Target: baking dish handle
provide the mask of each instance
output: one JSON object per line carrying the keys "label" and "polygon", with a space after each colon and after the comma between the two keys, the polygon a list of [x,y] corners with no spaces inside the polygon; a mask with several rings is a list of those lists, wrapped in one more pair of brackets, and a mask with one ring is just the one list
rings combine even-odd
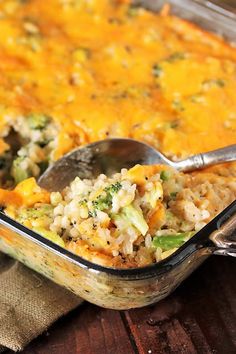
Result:
{"label": "baking dish handle", "polygon": [[210,239],[215,246],[212,250],[213,254],[226,255],[236,257],[236,201],[234,201],[221,215],[217,221],[216,230],[210,235]]}

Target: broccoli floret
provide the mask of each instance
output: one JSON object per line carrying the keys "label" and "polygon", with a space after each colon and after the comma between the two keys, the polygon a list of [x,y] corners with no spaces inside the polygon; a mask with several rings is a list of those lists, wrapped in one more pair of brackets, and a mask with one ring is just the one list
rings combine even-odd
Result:
{"label": "broccoli floret", "polygon": [[12,165],[11,174],[15,181],[15,183],[18,183],[26,179],[31,176],[31,174],[29,170],[23,168],[22,166],[23,160],[24,162],[25,157],[21,156],[19,157],[18,157],[14,160]]}
{"label": "broccoli floret", "polygon": [[164,170],[160,172],[160,179],[163,181],[168,181],[171,175],[169,171]]}
{"label": "broccoli floret", "polygon": [[120,182],[116,182],[115,184],[110,185],[110,186],[105,188],[104,190],[108,193],[112,195],[113,195],[119,191],[122,187],[121,183]]}
{"label": "broccoli floret", "polygon": [[153,238],[153,242],[152,242],[154,247],[160,247],[163,251],[167,251],[174,248],[178,248],[186,242],[189,238],[193,236],[194,232],[185,232],[183,233],[170,234],[168,235],[156,236]]}
{"label": "broccoli floret", "polygon": [[112,204],[112,196],[109,194],[108,193],[105,197],[101,196],[97,197],[96,200],[92,201],[92,202],[94,209],[101,210],[108,209]]}
{"label": "broccoli floret", "polygon": [[149,227],[148,226],[147,222],[146,222],[142,213],[141,210],[136,209],[133,205],[129,205],[123,208],[122,209],[121,214],[123,214],[131,224],[132,224],[140,231],[143,236],[147,233]]}
{"label": "broccoli floret", "polygon": [[28,123],[30,128],[34,130],[41,130],[45,128],[50,121],[51,120],[50,117],[47,116],[43,114],[33,113],[35,114],[31,114],[27,117]]}
{"label": "broccoli floret", "polygon": [[104,189],[104,190],[106,193],[107,194],[103,196],[103,195],[98,196],[92,203],[93,206],[95,211],[98,210],[103,210],[108,209],[111,207],[112,203],[112,199],[114,195],[115,194],[120,190],[122,186],[120,182],[116,182],[116,183],[109,186]]}

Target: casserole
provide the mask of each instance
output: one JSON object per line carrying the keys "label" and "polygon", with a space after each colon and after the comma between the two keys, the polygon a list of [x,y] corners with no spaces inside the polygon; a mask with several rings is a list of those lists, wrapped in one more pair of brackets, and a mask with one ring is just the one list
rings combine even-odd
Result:
{"label": "casserole", "polygon": [[0,215],[1,230],[0,245],[1,251],[17,259],[29,267],[80,296],[88,301],[103,307],[120,310],[141,307],[160,301],[169,294],[211,254],[216,254],[236,256],[236,243],[234,234],[236,225],[236,202],[234,202],[172,255],[158,263],[144,268],[122,269],[107,268],[90,262],[78,256],[73,254],[23,226],[2,213]]}
{"label": "casserole", "polygon": [[[235,212],[235,203],[229,209],[210,223],[173,255],[164,261],[153,266],[141,269],[122,270],[105,268],[92,264],[62,249],[23,227],[3,214],[1,216],[1,226],[0,249],[4,252],[9,254],[58,283],[65,286],[82,297],[101,306],[112,308],[121,309],[144,306],[157,301],[167,295],[212,252],[233,254],[232,241],[224,239],[232,229],[234,223],[232,219]],[[231,19],[226,16],[210,9],[205,8],[201,20],[210,30],[216,18],[221,19],[222,35],[226,29],[228,34],[233,36],[233,25],[231,28]],[[183,16],[186,14],[191,21],[193,14],[203,6],[199,2],[186,1],[183,13],[183,2],[173,1],[175,11]],[[219,245],[219,249],[207,238],[215,228],[221,228],[225,216],[229,219],[230,225],[225,226],[222,233],[213,234],[212,239]],[[157,2],[157,6],[162,6],[163,2]]]}

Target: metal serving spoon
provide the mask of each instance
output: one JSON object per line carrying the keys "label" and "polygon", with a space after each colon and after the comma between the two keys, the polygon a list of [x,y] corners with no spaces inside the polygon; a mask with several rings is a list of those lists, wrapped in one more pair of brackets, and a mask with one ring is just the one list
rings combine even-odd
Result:
{"label": "metal serving spoon", "polygon": [[123,168],[129,168],[137,164],[163,164],[168,165],[180,171],[190,171],[199,169],[225,162],[236,161],[236,144],[208,152],[191,156],[186,159],[174,162],[152,147],[144,143],[132,139],[118,138],[113,138],[99,141],[74,150],[70,152],[57,161],[43,173],[38,182],[40,186],[50,191],[60,191],[66,186],[77,176],[90,179],[96,177],[102,173],[109,175],[119,171]]}

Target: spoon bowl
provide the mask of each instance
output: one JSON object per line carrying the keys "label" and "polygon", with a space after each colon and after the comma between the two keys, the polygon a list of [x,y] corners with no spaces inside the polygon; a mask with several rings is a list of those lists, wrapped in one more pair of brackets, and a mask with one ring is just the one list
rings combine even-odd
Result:
{"label": "spoon bowl", "polygon": [[180,171],[190,171],[216,164],[236,160],[236,144],[220,149],[201,154],[194,155],[184,160],[174,162],[152,147],[145,143],[136,140],[123,138],[114,138],[112,139],[107,139],[95,142],[74,150],[65,155],[46,170],[38,180],[40,186],[50,191],[60,191],[69,184],[77,176],[90,179],[95,178],[100,174],[105,174],[109,176],[116,172],[118,172],[123,168],[130,168],[137,164],[149,165],[154,164],[163,164],[168,165]]}

